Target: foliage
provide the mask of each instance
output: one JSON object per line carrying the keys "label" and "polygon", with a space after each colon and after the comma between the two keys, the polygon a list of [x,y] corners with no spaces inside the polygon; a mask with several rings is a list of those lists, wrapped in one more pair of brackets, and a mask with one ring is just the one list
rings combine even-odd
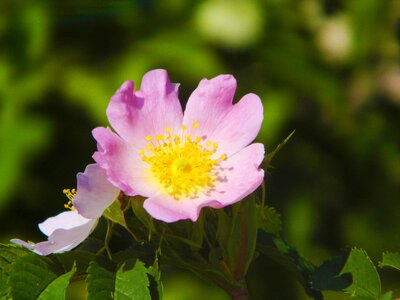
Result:
{"label": "foliage", "polygon": [[[142,74],[152,68],[168,68],[173,81],[181,81],[180,92],[184,100],[200,78],[225,73],[235,74],[243,91],[251,90],[260,95],[264,102],[265,120],[258,140],[268,145],[278,144],[281,138],[296,128],[296,142],[289,142],[267,173],[267,205],[257,209],[258,239],[266,239],[263,250],[256,246],[255,253],[259,260],[285,261],[286,268],[309,290],[343,290],[348,282],[347,275],[339,272],[346,261],[346,254],[311,267],[311,262],[320,262],[347,245],[355,245],[366,250],[374,262],[384,249],[398,250],[398,194],[400,183],[399,94],[399,71],[398,0],[298,1],[255,0],[235,2],[206,0],[193,2],[182,0],[170,1],[86,1],[30,2],[5,0],[0,5],[0,116],[0,225],[2,242],[21,234],[34,241],[42,239],[32,228],[63,206],[62,189],[73,185],[76,170],[82,170],[96,146],[88,137],[92,128],[105,120],[104,110],[113,91],[126,79],[138,81]],[[210,239],[202,233],[214,228],[202,220],[191,230],[182,227],[178,232],[161,227],[144,213],[139,201],[132,201],[125,212],[128,233],[123,237],[145,243],[163,234],[191,251],[199,250]],[[71,271],[75,260],[78,276],[85,275],[90,261],[94,261],[103,245],[94,237],[89,248],[87,244],[72,252],[55,256],[56,274],[61,276]],[[279,293],[275,298],[301,299],[290,276],[269,276],[280,271],[280,264],[269,272],[261,271],[256,276],[267,279],[257,288]],[[386,291],[399,281],[396,270],[389,274],[383,269],[382,289]],[[380,264],[384,268],[398,268],[397,254],[385,253]],[[223,250],[209,246],[210,261],[217,266]],[[108,216],[117,234],[122,234],[120,215]],[[0,291],[4,291],[9,272],[1,271]],[[208,265],[198,259],[191,270],[196,272]],[[0,252],[12,255],[18,250],[1,248]],[[124,248],[126,241],[118,238],[118,248]],[[215,277],[225,278],[228,274],[211,272]],[[135,232],[135,228],[143,226],[147,231]],[[172,249],[168,256],[178,258]],[[308,257],[307,263],[301,260],[300,256]],[[105,230],[99,241],[104,242]],[[110,238],[116,242],[115,232]],[[397,289],[392,297],[399,297]],[[280,282],[286,286],[279,289]]]}

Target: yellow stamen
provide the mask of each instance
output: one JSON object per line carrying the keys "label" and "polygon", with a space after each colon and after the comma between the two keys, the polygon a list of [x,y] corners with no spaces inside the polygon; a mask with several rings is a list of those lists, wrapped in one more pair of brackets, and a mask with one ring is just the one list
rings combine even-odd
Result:
{"label": "yellow stamen", "polygon": [[76,195],[76,190],[74,189],[64,189],[63,192],[69,200],[64,206],[66,209],[75,210],[77,209],[73,206],[73,202]]}
{"label": "yellow stamen", "polygon": [[193,122],[192,126],[195,128],[197,128],[199,126],[198,122]]}
{"label": "yellow stamen", "polygon": [[[166,140],[162,134],[154,137],[155,140],[163,140],[163,143],[151,144],[147,144],[146,149],[150,152],[140,151],[139,152],[143,161],[149,164],[149,167],[155,178],[160,184],[164,190],[176,199],[184,197],[195,197],[199,192],[208,193],[213,190],[215,181],[219,180],[217,166],[228,157],[223,153],[219,158],[212,158],[218,147],[218,143],[207,141],[203,144],[203,140],[201,136],[195,136],[171,133],[171,127],[164,129],[170,134],[171,138]],[[195,121],[192,126],[196,128],[199,124]],[[187,129],[184,124],[181,128],[183,131]],[[147,142],[152,139],[146,137]]]}

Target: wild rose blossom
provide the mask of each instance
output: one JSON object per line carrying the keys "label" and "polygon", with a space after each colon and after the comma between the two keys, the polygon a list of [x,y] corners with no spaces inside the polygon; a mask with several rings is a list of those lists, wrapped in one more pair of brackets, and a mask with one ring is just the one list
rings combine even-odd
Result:
{"label": "wild rose blossom", "polygon": [[39,225],[39,229],[48,237],[47,241],[34,244],[17,239],[10,240],[12,242],[21,245],[41,255],[47,255],[53,253],[60,253],[71,250],[77,246],[87,238],[96,226],[98,219],[106,208],[115,200],[119,193],[119,190],[109,183],[107,180],[105,171],[96,164],[92,164],[87,166],[84,173],[77,173],[77,191],[66,191],[67,196],[72,200],[69,203],[70,211],[66,211],[48,219]]}
{"label": "wild rose blossom", "polygon": [[178,98],[178,85],[171,83],[165,70],[153,70],[144,75],[140,90],[134,92],[134,82],[126,81],[111,99],[107,111],[108,120],[116,133],[108,128],[99,127],[93,130],[93,135],[98,143],[98,150],[92,157],[106,172],[109,181],[129,196],[141,195],[147,198],[144,203],[144,207],[150,215],[157,219],[167,222],[189,219],[196,221],[202,207],[220,208],[235,203],[253,192],[263,181],[264,172],[259,167],[264,157],[264,146],[259,143],[250,144],[259,132],[263,118],[263,108],[260,98],[254,94],[247,94],[234,106],[232,102],[236,87],[236,81],[232,75],[221,75],[209,80],[203,79],[188,100],[184,114]]}

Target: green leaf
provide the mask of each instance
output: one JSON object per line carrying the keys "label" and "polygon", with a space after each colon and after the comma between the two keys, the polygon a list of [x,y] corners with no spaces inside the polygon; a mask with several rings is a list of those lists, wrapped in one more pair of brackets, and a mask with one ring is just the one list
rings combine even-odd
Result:
{"label": "green leaf", "polygon": [[160,300],[164,299],[163,298],[163,286],[161,280],[161,273],[159,267],[159,262],[158,258],[161,253],[162,252],[158,249],[156,252],[156,257],[154,262],[153,265],[148,268],[148,274],[152,276],[157,286],[158,298]]}
{"label": "green leaf", "polygon": [[118,200],[116,200],[103,212],[103,216],[115,223],[117,223],[124,227],[126,227],[126,223],[125,221],[124,214],[121,208]]}
{"label": "green leaf", "polygon": [[80,274],[85,273],[89,266],[89,264],[95,257],[95,253],[88,252],[88,251],[79,250],[75,250],[73,251],[67,252],[55,255],[57,259],[62,265],[65,270],[71,269],[75,264],[76,269],[76,273]]}
{"label": "green leaf", "polygon": [[345,291],[349,293],[354,296],[360,297],[364,297],[366,299],[380,299],[381,293],[381,284],[379,276],[377,271],[374,265],[366,253],[366,252],[360,249],[352,249],[350,253],[349,257],[341,273],[342,274],[351,273],[352,277],[352,284]]}
{"label": "green leaf", "polygon": [[312,275],[314,271],[314,265],[301,256],[295,248],[287,244],[281,237],[269,234],[263,231],[260,231],[258,236],[257,247],[258,252],[267,259],[275,262],[280,265],[295,277],[304,288],[307,294],[314,299],[322,300],[323,298],[321,291],[316,289],[312,285]]}
{"label": "green leaf", "polygon": [[381,300],[392,300],[393,294],[392,296],[392,291],[390,291],[388,292],[383,295],[382,296],[380,299]]}
{"label": "green leaf", "polygon": [[8,293],[9,287],[7,283],[9,275],[9,271],[12,263],[18,259],[26,255],[31,255],[33,253],[21,247],[14,245],[0,245],[0,297],[4,296]]}
{"label": "green leaf", "polygon": [[282,228],[282,224],[280,216],[277,212],[275,208],[266,206],[264,207],[258,207],[257,212],[258,210],[258,227],[269,233],[275,234],[279,234]]}
{"label": "green leaf", "polygon": [[387,252],[388,253],[383,253],[383,255],[382,262],[379,263],[379,267],[390,267],[395,269],[400,270],[400,253],[396,252],[397,253],[393,253]]}
{"label": "green leaf", "polygon": [[145,198],[138,196],[134,196],[136,197],[131,197],[131,204],[132,210],[137,218],[147,229],[148,240],[152,239],[151,238],[151,234],[156,231],[153,221],[152,217],[149,214],[143,207],[143,205]]}
{"label": "green leaf", "polygon": [[115,285],[115,300],[151,300],[149,289],[149,280],[147,274],[147,270],[143,263],[139,260],[136,260],[135,266],[129,270],[126,264],[122,265],[120,269],[117,271]]}
{"label": "green leaf", "polygon": [[96,261],[92,261],[87,271],[88,275],[86,279],[87,285],[88,296],[88,300],[110,300],[114,298],[115,282],[115,273],[105,266]]}
{"label": "green leaf", "polygon": [[269,167],[271,162],[274,157],[286,144],[294,134],[295,132],[295,130],[293,130],[286,139],[282,142],[271,152],[267,155],[266,156],[262,164],[263,166],[263,167],[267,168]]}
{"label": "green leaf", "polygon": [[76,268],[75,265],[74,265],[70,272],[66,273],[62,275],[57,278],[47,286],[47,287],[39,296],[37,300],[59,300],[57,299],[64,300],[65,298],[65,293],[70,281],[70,279],[74,274],[76,272]]}
{"label": "green leaf", "polygon": [[113,299],[118,300],[128,299],[139,300],[150,300],[149,281],[148,274],[152,275],[156,281],[160,281],[160,275],[158,269],[158,263],[147,269],[142,261],[138,260],[137,259],[133,267],[134,260],[130,260],[126,262],[120,267],[116,273],[113,263],[107,260],[101,260],[100,259],[91,262],[88,270],[88,275],[86,280],[88,293],[88,300],[109,300]]}
{"label": "green leaf", "polygon": [[9,297],[13,299],[22,299],[27,300],[32,299],[37,299],[43,290],[44,290],[58,277],[50,260],[32,253],[32,255],[27,255],[15,261],[10,267],[10,271],[8,279],[9,293]]}

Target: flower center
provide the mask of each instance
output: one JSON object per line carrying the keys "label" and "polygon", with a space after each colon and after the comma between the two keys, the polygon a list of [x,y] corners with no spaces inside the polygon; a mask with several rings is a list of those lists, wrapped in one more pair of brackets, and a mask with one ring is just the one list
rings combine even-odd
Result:
{"label": "flower center", "polygon": [[[148,142],[145,150],[139,150],[142,160],[150,165],[150,169],[156,178],[170,195],[177,199],[184,197],[194,197],[201,191],[209,192],[213,190],[214,186],[214,182],[218,180],[218,169],[220,162],[226,160],[225,153],[216,159],[212,157],[218,147],[218,143],[213,143],[209,141],[205,141],[202,137],[198,136],[193,137],[192,134],[186,134],[187,127],[183,125],[180,134],[171,134],[171,128],[166,128],[167,135],[160,134],[153,137],[149,136],[145,137]],[[198,123],[196,122],[192,124],[194,129],[198,127]]]}

